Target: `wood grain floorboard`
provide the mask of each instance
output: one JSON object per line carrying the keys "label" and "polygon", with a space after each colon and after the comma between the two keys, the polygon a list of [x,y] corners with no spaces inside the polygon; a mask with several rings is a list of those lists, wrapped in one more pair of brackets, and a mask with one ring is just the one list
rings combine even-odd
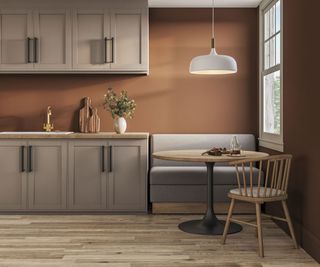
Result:
{"label": "wood grain floorboard", "polygon": [[[294,250],[292,240],[269,219],[263,219],[263,227],[265,250],[265,258],[261,259],[257,254],[257,240],[255,236],[255,229],[245,226],[241,233],[228,236],[226,245],[220,245],[220,236],[203,236],[188,234],[180,231],[177,226],[180,222],[201,217],[186,215],[50,215],[0,215],[0,267],[36,267],[40,266],[49,267],[101,267],[193,267],[272,267],[276,266],[293,267],[307,267],[320,266],[307,254],[302,249]],[[251,216],[240,216],[241,219],[255,219]]]}

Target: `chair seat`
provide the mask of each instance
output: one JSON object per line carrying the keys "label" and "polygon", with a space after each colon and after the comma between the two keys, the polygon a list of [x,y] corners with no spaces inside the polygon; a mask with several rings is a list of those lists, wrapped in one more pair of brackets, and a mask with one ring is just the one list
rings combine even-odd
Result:
{"label": "chair seat", "polygon": [[[247,188],[247,195],[248,197],[261,198],[270,198],[275,197],[286,196],[286,193],[283,191],[269,188],[261,187],[260,188],[259,197],[258,194],[258,187],[253,187],[252,190],[252,195],[250,188]],[[235,189],[230,190],[230,194],[236,195],[239,196],[247,196],[245,195],[245,191],[242,187],[241,189],[242,193],[241,195],[239,188]],[[265,191],[266,189],[266,194],[264,197]],[[271,195],[270,193],[271,191]]]}

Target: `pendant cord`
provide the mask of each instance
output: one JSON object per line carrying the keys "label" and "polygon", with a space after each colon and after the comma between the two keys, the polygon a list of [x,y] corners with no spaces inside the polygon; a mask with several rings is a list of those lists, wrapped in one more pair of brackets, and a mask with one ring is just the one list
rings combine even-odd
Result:
{"label": "pendant cord", "polygon": [[214,7],[215,3],[215,0],[212,0],[212,41],[211,45],[213,49],[215,47],[214,43],[215,31],[214,23],[215,13]]}
{"label": "pendant cord", "polygon": [[215,16],[214,9],[214,4],[215,4],[214,0],[212,0],[212,38],[216,37],[213,35],[215,35],[214,32],[214,16],[215,18],[214,14]]}

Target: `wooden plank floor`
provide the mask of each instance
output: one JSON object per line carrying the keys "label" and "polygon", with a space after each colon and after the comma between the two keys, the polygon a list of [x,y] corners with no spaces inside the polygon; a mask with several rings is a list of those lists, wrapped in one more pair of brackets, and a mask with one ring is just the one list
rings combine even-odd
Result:
{"label": "wooden plank floor", "polygon": [[265,253],[266,257],[262,259],[257,256],[257,242],[254,228],[245,226],[241,233],[229,236],[225,246],[220,245],[220,237],[193,235],[182,232],[177,228],[178,223],[190,219],[199,218],[199,216],[157,215],[68,215],[0,215],[0,266],[31,267],[43,266],[50,267],[94,267],[98,266],[113,267],[165,267],[169,266],[186,267],[192,266],[207,267],[222,267],[307,266],[320,266],[302,250],[295,250],[289,237],[270,220],[264,220]]}

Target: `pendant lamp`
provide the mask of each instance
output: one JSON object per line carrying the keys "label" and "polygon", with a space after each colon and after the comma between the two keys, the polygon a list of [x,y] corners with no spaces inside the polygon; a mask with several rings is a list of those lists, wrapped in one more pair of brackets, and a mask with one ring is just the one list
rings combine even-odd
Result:
{"label": "pendant lamp", "polygon": [[206,55],[198,56],[192,59],[189,70],[191,74],[204,74],[211,75],[228,74],[232,74],[237,72],[237,64],[234,58],[224,55],[218,55],[215,48],[214,35],[214,0],[212,2],[212,35],[211,50],[210,54]]}

